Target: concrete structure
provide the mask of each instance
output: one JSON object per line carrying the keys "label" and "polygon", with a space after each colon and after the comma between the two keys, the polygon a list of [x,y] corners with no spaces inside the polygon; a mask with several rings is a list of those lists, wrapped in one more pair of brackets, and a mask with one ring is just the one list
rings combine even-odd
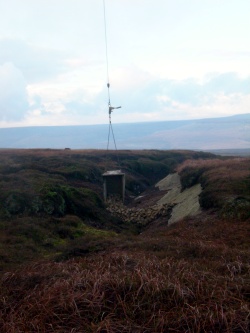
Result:
{"label": "concrete structure", "polygon": [[109,197],[115,196],[116,197],[120,197],[122,201],[124,201],[125,195],[125,174],[120,171],[122,170],[116,170],[112,171],[108,171],[103,174],[104,188],[104,198],[105,202]]}

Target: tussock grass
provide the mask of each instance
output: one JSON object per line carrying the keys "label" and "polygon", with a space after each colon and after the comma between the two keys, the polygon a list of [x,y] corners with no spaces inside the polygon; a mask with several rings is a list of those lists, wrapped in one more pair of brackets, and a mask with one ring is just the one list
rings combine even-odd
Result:
{"label": "tussock grass", "polygon": [[185,189],[197,183],[202,183],[203,191],[200,197],[200,203],[203,208],[207,209],[214,208],[220,211],[221,217],[229,218],[248,219],[250,216],[250,158],[231,158],[229,159],[210,159],[187,160],[177,167],[177,170],[181,177],[182,188]]}
{"label": "tussock grass", "polygon": [[206,176],[207,176],[210,182],[214,182],[220,179],[227,181],[238,180],[248,178],[250,177],[250,158],[232,158],[228,159],[187,159],[175,169],[175,170],[183,176],[185,172],[194,172],[201,169],[201,173],[206,172]]}
{"label": "tussock grass", "polygon": [[59,263],[39,262],[4,275],[1,280],[0,305],[1,316],[0,323],[0,331],[4,333],[15,332],[145,332],[249,332],[250,326],[250,282],[250,265],[249,236],[249,222],[236,221],[232,222],[220,221],[211,215],[209,218],[199,217],[187,220],[170,227],[151,231],[126,241],[112,249],[83,258],[74,259]]}
{"label": "tussock grass", "polygon": [[[102,203],[93,193],[100,184],[100,171],[104,166],[104,152],[82,151],[33,151],[3,151],[0,169],[1,178],[0,227],[0,260],[8,262],[15,259],[19,263],[36,259],[37,261],[2,274],[0,281],[0,333],[61,333],[65,332],[84,333],[96,332],[105,333],[129,332],[134,333],[201,332],[248,333],[250,329],[250,253],[249,245],[250,219],[248,207],[250,184],[250,159],[214,159],[208,154],[191,152],[129,151],[119,152],[120,163],[126,167],[131,179],[131,190],[135,185],[146,186],[148,175],[160,169],[165,162],[170,173],[180,163],[185,162],[177,169],[181,176],[183,189],[201,181],[203,189],[201,201],[203,207],[212,209],[168,227],[166,221],[156,221],[150,225],[139,235],[123,226],[118,226],[119,221],[111,221]],[[37,193],[53,199],[57,206],[61,206],[60,214],[38,214],[39,202],[35,202],[36,214],[28,212],[26,202],[22,211],[23,198],[20,193],[34,197]],[[108,158],[109,166],[116,167],[115,153],[111,152]],[[59,201],[54,200],[60,194],[65,201],[65,206]],[[48,255],[49,261],[37,259]],[[111,231],[116,229],[123,230],[120,234]],[[97,163],[99,170],[90,167]]]}

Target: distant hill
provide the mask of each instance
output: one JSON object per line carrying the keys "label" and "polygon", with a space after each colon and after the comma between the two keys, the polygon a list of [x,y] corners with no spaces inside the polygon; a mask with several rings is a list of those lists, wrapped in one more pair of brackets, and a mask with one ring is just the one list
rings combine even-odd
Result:
{"label": "distant hill", "polygon": [[[118,149],[190,149],[207,150],[230,149],[250,149],[250,113],[248,114],[219,118],[176,121],[129,123],[113,124],[113,128]],[[0,148],[51,148],[92,149],[105,149],[107,145],[108,129],[108,125],[55,126],[47,126],[12,128],[4,128],[0,129]],[[114,149],[114,144],[109,147]]]}

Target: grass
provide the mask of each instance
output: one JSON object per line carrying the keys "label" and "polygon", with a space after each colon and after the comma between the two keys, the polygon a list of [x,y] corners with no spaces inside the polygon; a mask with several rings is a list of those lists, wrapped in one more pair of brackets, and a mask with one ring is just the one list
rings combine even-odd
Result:
{"label": "grass", "polygon": [[[127,237],[120,235],[108,239],[103,233],[98,243],[92,239],[84,244],[84,237],[73,242],[70,253],[58,262],[48,261],[38,261],[4,274],[0,283],[0,310],[2,315],[0,321],[0,331],[4,333],[15,332],[107,332],[155,332],[159,333],[172,332],[240,332],[248,333],[250,328],[250,251],[249,246],[250,220],[220,219],[215,213],[209,212],[187,219],[173,225],[151,228],[140,235]],[[98,252],[87,252],[91,247],[95,247]]]}
{"label": "grass", "polygon": [[[250,286],[249,281],[250,267],[249,262],[250,256],[249,247],[242,243],[243,235],[250,231],[249,222],[225,222],[217,220],[212,215],[208,221],[188,220],[168,229],[162,228],[158,234],[156,230],[151,235],[142,235],[138,241],[132,240],[132,245],[125,244],[99,254],[58,263],[48,262],[37,262],[12,273],[6,273],[1,280],[1,304],[2,317],[0,323],[1,332],[113,332],[249,332],[249,306]],[[159,246],[154,252],[153,242]],[[227,226],[226,234],[220,233]],[[159,251],[161,244],[166,247]]]}
{"label": "grass", "polygon": [[[0,271],[10,266],[36,258],[59,252],[68,255],[76,252],[75,247],[84,252],[91,242],[91,247],[94,251],[100,248],[100,237],[94,236],[93,229],[97,235],[99,229],[104,230],[118,232],[132,233],[137,232],[137,228],[113,217],[106,211],[102,196],[102,172],[108,167],[118,169],[116,152],[110,152],[108,159],[104,151],[73,151],[51,150],[1,150],[0,175],[0,237],[2,245],[0,249]],[[154,167],[161,168],[162,162],[157,162],[157,155],[162,160],[162,152],[139,152],[140,158],[144,157],[145,163],[150,164],[152,154]],[[120,152],[121,161],[138,159],[138,156],[133,152]],[[148,183],[146,176],[137,172],[138,178],[134,176],[135,183],[140,185]],[[75,220],[81,221],[77,227],[67,224],[68,216],[74,216]],[[84,237],[85,250],[76,242],[79,237]],[[135,172],[132,167],[128,174],[128,178]],[[89,226],[89,230],[83,232],[83,225]],[[56,225],[55,221],[60,221]]]}
{"label": "grass", "polygon": [[220,211],[222,216],[228,218],[234,218],[246,219],[250,217],[250,158],[232,158],[228,159],[218,159],[206,160],[202,159],[196,160],[187,160],[176,168],[181,177],[182,189],[186,188],[200,182],[203,188],[203,191],[200,197],[200,203],[202,207],[206,209],[215,208]]}
{"label": "grass", "polygon": [[[0,175],[0,259],[2,272],[0,282],[0,331],[4,333],[31,333],[95,332],[104,333],[129,332],[134,333],[201,332],[246,333],[250,332],[250,251],[249,247],[250,223],[249,209],[250,185],[250,159],[219,159],[207,154],[187,151],[167,152],[157,151],[119,152],[119,159],[128,177],[129,195],[135,195],[170,172],[177,170],[180,174],[183,188],[202,182],[203,192],[199,200],[206,210],[195,217],[185,219],[168,227],[166,223],[153,222],[139,234],[134,226],[112,218],[105,209],[102,199],[102,183],[101,174],[105,167],[105,153],[100,151],[81,151],[19,150],[1,152]],[[116,154],[112,151],[107,159],[110,168],[117,168]]]}
{"label": "grass", "polygon": [[55,217],[48,219],[45,218],[23,217],[16,218],[5,222],[1,222],[0,227],[0,271],[5,271],[23,263],[44,258],[59,258],[72,257],[73,253],[79,252],[86,253],[97,252],[104,248],[105,240],[108,245],[112,240],[116,240],[116,232],[109,230],[98,229],[87,224],[79,218],[73,215],[67,215],[63,217]]}

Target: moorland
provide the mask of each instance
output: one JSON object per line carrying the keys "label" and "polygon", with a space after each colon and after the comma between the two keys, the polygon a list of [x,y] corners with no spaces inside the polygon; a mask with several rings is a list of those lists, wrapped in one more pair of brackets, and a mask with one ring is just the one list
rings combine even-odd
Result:
{"label": "moorland", "polygon": [[[152,150],[107,152],[101,150],[1,149],[0,169],[0,331],[4,333],[29,332],[107,332],[158,332],[250,332],[250,325],[250,158],[220,156],[205,152],[184,150],[172,151]],[[126,175],[126,191],[125,206],[131,206],[137,197],[146,193],[152,199],[160,194],[155,190],[155,184],[169,174],[179,172],[182,191],[196,184],[201,184],[202,190],[199,198],[201,213],[188,217],[168,226],[168,217],[162,216],[145,224],[125,220],[109,211],[103,199],[103,171],[121,169]]]}
{"label": "moorland", "polygon": [[[250,114],[243,114],[226,117],[186,120],[166,121],[146,121],[139,123],[115,123],[115,133],[117,145],[121,149],[176,149],[181,146],[184,149],[207,150],[221,149],[226,150],[245,150],[249,156],[250,151],[249,147],[250,137]],[[55,149],[69,147],[73,149],[81,149],[85,148],[102,149],[106,149],[107,127],[106,123],[96,125],[55,126],[37,126],[5,128],[0,128],[0,147],[13,148],[40,148],[49,147]]]}

